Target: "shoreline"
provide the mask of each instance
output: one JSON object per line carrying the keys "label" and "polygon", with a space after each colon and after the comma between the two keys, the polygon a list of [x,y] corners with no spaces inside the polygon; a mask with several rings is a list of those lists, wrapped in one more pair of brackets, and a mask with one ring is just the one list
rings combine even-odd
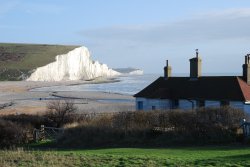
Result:
{"label": "shoreline", "polygon": [[[21,82],[40,83],[44,86],[33,87],[28,89],[27,91],[32,91],[32,89],[37,89],[46,87],[63,86],[71,86],[78,85],[91,84],[95,84],[112,83],[119,82],[121,81],[117,78],[102,78],[99,80],[100,79],[95,80],[97,79],[89,80],[83,80],[67,81],[57,81],[53,82],[43,81],[45,82],[41,81],[19,81]],[[6,81],[9,82],[20,82],[18,81]],[[44,84],[46,85],[43,85]]]}
{"label": "shoreline", "polygon": [[[31,91],[37,88],[57,86],[67,86],[85,84],[93,84],[108,83],[117,82],[121,81],[117,78],[113,78],[111,79],[100,80],[88,81],[71,81],[49,82],[21,81],[4,81],[0,82],[0,105],[7,103],[13,102],[13,105],[5,107],[4,109],[0,109],[0,115],[17,114],[41,114],[46,112],[46,106],[48,101],[53,100],[51,95],[53,92],[57,94],[56,95],[64,97],[75,98],[75,103],[79,113],[86,112],[114,112],[129,111],[134,110],[135,106],[134,102],[134,98],[130,95],[119,94],[115,93],[94,91]],[[83,100],[87,99],[88,103]]]}

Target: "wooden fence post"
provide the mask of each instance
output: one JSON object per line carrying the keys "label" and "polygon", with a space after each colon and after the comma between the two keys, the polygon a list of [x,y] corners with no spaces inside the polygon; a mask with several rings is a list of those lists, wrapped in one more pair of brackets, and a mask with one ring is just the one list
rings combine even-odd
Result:
{"label": "wooden fence post", "polygon": [[45,138],[45,132],[44,125],[41,125],[40,132],[40,136],[43,141]]}
{"label": "wooden fence post", "polygon": [[38,129],[34,129],[33,134],[33,140],[36,142],[40,141],[39,140],[39,130]]}

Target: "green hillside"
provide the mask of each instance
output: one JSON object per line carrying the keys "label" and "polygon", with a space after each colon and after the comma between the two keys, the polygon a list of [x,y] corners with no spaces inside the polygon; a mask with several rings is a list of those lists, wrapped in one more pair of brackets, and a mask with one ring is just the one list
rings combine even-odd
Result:
{"label": "green hillside", "polygon": [[79,46],[54,45],[38,44],[16,44],[0,43],[0,80],[21,80],[26,77],[30,75],[31,71],[36,68],[39,67],[43,66],[55,60],[55,56],[60,54],[64,54]]}
{"label": "green hillside", "polygon": [[80,150],[81,149],[73,150],[39,150],[41,151],[36,150],[24,151],[20,149],[16,151],[12,150],[0,150],[0,166],[8,166],[13,167],[17,166],[21,167],[32,166],[52,166],[56,167],[67,166],[107,167],[173,167],[211,167],[215,166],[222,167],[247,167],[250,163],[250,150],[248,146],[238,146],[240,147],[232,146],[205,146],[201,147],[189,147],[167,148],[156,148],[152,149],[148,148],[116,148],[102,149]]}

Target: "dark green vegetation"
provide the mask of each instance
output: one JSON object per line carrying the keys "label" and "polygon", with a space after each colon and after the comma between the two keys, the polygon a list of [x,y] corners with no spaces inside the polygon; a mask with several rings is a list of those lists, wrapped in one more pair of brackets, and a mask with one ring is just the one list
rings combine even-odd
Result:
{"label": "dark green vegetation", "polygon": [[0,43],[0,80],[21,80],[30,75],[32,69],[43,66],[55,60],[55,56],[61,54],[65,54],[79,46],[73,46],[55,45],[24,44],[14,44]]}
{"label": "dark green vegetation", "polygon": [[[48,108],[48,112],[44,115],[14,115],[2,116],[0,119],[0,147],[10,149],[6,151],[0,151],[0,166],[250,166],[250,149],[245,140],[245,144],[242,144],[242,133],[240,133],[239,123],[242,118],[246,118],[246,115],[240,110],[229,108],[203,108],[192,111],[183,111],[177,110],[165,111],[139,112],[129,112],[98,114],[94,113],[76,114],[68,110],[75,107],[61,103],[51,103]],[[46,126],[64,127],[65,131],[54,140],[42,140],[36,143],[32,139],[32,133],[34,128],[39,128],[42,124]],[[11,149],[21,147],[28,151]],[[56,109],[50,105],[59,106],[60,110]]]}
{"label": "dark green vegetation", "polygon": [[250,147],[219,146],[221,147],[185,147],[173,148],[151,149],[126,148],[106,149],[85,150],[65,151],[25,151],[21,150],[13,151],[0,151],[0,166],[56,166],[101,166],[99,167],[108,166],[148,166],[152,167],[165,166],[226,166],[230,167],[235,166],[239,167],[242,166],[250,166]]}
{"label": "dark green vegetation", "polygon": [[242,141],[242,135],[238,132],[240,131],[239,127],[241,119],[246,117],[241,110],[234,109],[225,107],[226,108],[202,108],[197,110],[191,111],[173,110],[169,111],[135,112],[126,112],[109,115],[105,115],[82,118],[83,121],[79,122],[78,126],[66,129],[64,135],[58,139],[58,147],[68,147],[82,148],[95,147],[159,147],[187,145],[221,144],[232,143],[236,143]]}
{"label": "dark green vegetation", "polygon": [[[240,110],[229,108],[203,108],[192,111],[187,111],[173,110],[169,111],[135,112],[128,112],[99,114],[93,113],[77,114],[63,111],[70,111],[71,105],[62,106],[66,103],[56,103],[53,105],[59,105],[60,111],[50,107],[47,114],[43,115],[16,115],[2,116],[0,119],[0,147],[17,146],[26,143],[32,142],[29,137],[32,137],[33,128],[40,128],[40,124],[49,127],[64,127],[64,133],[56,138],[56,142],[49,145],[55,148],[90,148],[107,147],[111,148],[118,147],[139,147],[143,148],[158,147],[197,145],[195,146],[211,144],[221,145],[235,143],[241,143],[243,140],[240,127],[240,121],[247,116]],[[19,134],[18,140],[11,139],[17,134]],[[12,133],[4,133],[9,131]],[[12,131],[6,129],[13,129]]]}

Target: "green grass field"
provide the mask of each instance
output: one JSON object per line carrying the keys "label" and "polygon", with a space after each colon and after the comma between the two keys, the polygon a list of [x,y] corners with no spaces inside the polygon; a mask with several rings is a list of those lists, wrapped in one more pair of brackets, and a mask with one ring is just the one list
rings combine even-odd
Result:
{"label": "green grass field", "polygon": [[217,147],[199,147],[175,148],[153,149],[124,148],[108,149],[83,150],[63,151],[0,151],[0,166],[101,166],[170,166],[235,166],[250,166],[250,147],[239,147],[219,146]]}
{"label": "green grass field", "polygon": [[23,73],[27,74],[30,70],[43,66],[51,62],[55,61],[55,57],[56,55],[65,54],[79,46],[54,45],[38,44],[18,44],[0,43],[0,80],[19,80],[18,77]]}

